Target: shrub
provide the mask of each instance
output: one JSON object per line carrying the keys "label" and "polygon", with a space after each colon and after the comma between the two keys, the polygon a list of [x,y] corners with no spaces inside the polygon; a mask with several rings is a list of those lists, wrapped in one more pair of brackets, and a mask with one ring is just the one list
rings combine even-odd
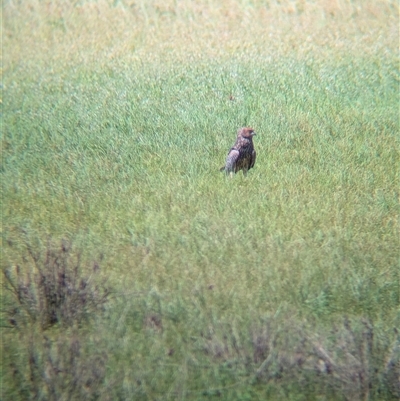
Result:
{"label": "shrub", "polygon": [[400,337],[396,336],[395,340],[392,344],[383,342],[374,338],[375,330],[373,323],[365,318],[351,320],[344,316],[343,323],[332,325],[329,331],[311,329],[291,323],[282,328],[267,325],[263,331],[253,334],[254,361],[260,363],[255,375],[258,382],[297,383],[306,394],[309,389],[319,389],[320,393],[333,394],[340,399],[349,400],[357,400],[378,399],[382,397],[386,399],[397,399],[400,395],[400,384],[399,380],[400,364]]}
{"label": "shrub", "polygon": [[10,399],[22,399],[58,401],[63,400],[93,400],[98,399],[102,391],[106,374],[106,368],[107,356],[105,352],[99,351],[100,345],[93,346],[74,328],[73,330],[58,335],[57,339],[53,340],[36,332],[24,333],[20,339],[27,344],[19,348],[10,364],[10,375],[8,379],[7,392]]}
{"label": "shrub", "polygon": [[82,266],[81,257],[81,252],[74,254],[71,244],[67,240],[63,240],[60,246],[56,247],[49,241],[45,250],[42,254],[33,250],[30,244],[26,243],[27,255],[24,255],[22,264],[4,269],[5,285],[12,295],[5,310],[10,324],[18,328],[24,326],[29,322],[39,322],[43,329],[58,323],[65,326],[71,326],[75,323],[80,323],[102,309],[108,298],[109,292],[104,281],[99,281],[96,276],[100,270],[98,262],[93,262],[92,266]]}
{"label": "shrub", "polygon": [[98,399],[106,373],[107,355],[96,336],[90,335],[90,318],[102,312],[110,294],[103,280],[98,277],[100,269],[98,262],[84,265],[81,251],[75,252],[70,242],[64,239],[57,247],[52,241],[48,241],[44,251],[34,250],[30,242],[25,242],[20,263],[3,269],[5,289],[9,290],[3,294],[3,315],[10,330],[3,337],[4,342],[13,337],[4,353],[3,363],[7,366],[2,382],[7,384],[2,390],[2,396],[10,399],[59,400]]}

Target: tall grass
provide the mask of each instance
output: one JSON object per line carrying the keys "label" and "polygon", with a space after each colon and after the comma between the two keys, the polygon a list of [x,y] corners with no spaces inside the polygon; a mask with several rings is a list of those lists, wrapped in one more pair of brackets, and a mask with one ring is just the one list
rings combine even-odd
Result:
{"label": "tall grass", "polygon": [[[28,327],[17,322],[21,312],[15,292],[4,290],[2,389],[4,399],[215,399],[395,399],[400,391],[396,376],[399,369],[399,317],[398,214],[399,184],[397,16],[394,2],[352,2],[226,2],[222,3],[162,2],[27,2],[8,1],[4,5],[4,68],[2,154],[3,269],[13,283],[16,266],[28,275],[42,268],[30,256],[29,248],[41,255],[49,254],[47,240],[72,239],[83,262],[102,254],[101,271],[113,293],[104,309],[93,312],[93,319],[64,328],[60,322],[44,328],[35,321]],[[240,125],[256,128],[257,163],[246,178],[239,174],[229,181],[218,171]],[[53,278],[54,269],[43,270]]]}

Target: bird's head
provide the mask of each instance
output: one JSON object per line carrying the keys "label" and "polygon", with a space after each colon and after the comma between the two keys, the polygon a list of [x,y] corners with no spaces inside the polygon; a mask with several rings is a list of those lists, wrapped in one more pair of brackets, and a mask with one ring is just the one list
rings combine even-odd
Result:
{"label": "bird's head", "polygon": [[243,127],[238,130],[237,136],[239,137],[239,136],[250,139],[256,134],[254,130],[255,129],[253,129],[249,127]]}

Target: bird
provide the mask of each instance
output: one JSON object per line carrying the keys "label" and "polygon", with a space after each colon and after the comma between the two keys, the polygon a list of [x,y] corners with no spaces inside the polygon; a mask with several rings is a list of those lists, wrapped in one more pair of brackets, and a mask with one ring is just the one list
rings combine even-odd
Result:
{"label": "bird", "polygon": [[242,170],[245,177],[249,169],[250,169],[254,166],[256,159],[256,152],[254,148],[253,141],[253,136],[256,135],[255,131],[249,127],[241,127],[237,132],[237,137],[236,141],[234,145],[229,151],[226,160],[225,166],[221,167],[219,171],[224,171],[232,177],[233,173],[237,173],[238,171]]}

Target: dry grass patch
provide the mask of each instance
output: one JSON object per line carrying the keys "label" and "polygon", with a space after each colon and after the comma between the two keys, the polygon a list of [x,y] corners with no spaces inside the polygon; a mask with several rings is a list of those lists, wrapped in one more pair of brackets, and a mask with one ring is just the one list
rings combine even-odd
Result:
{"label": "dry grass patch", "polygon": [[356,55],[395,52],[398,34],[397,19],[398,5],[393,1],[373,1],[353,2],[344,0],[336,2],[286,1],[274,2],[254,1],[250,2],[226,1],[222,2],[160,1],[121,1],[45,2],[32,0],[28,2],[7,1],[4,6],[4,66],[6,71],[20,66],[50,64],[55,68],[71,63],[98,64],[137,62],[152,63],[162,60],[179,60],[189,62],[194,59],[229,57],[238,53],[248,58],[261,54],[271,57],[294,55],[304,57],[316,50],[321,57],[333,57],[337,54],[351,54]]}

